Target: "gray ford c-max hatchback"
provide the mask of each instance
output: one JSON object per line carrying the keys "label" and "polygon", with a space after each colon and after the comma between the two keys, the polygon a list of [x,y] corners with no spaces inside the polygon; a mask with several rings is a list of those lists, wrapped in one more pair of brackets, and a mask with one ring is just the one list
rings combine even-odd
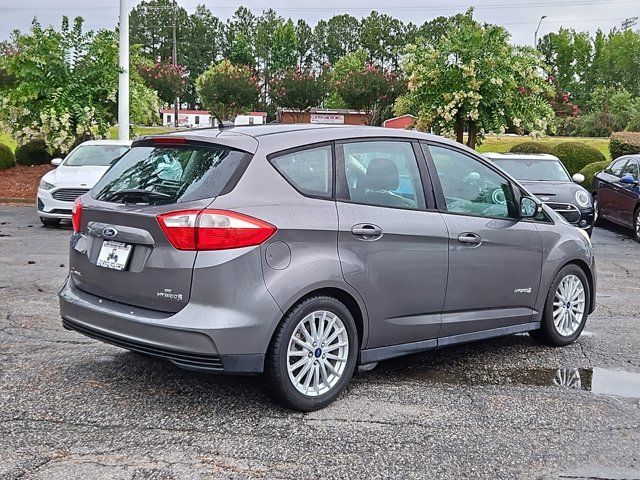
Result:
{"label": "gray ford c-max hatchback", "polygon": [[226,373],[266,373],[278,400],[295,409],[307,411],[327,406],[345,388],[357,366],[444,346],[523,331],[547,345],[565,345],[577,339],[594,307],[596,274],[589,236],[531,197],[516,181],[471,150],[438,137],[415,132],[366,127],[281,125],[188,131],[141,139],[110,169],[92,191],[79,199],[74,209],[69,276],[59,295],[64,327],[123,348],[166,359],[185,369]]}

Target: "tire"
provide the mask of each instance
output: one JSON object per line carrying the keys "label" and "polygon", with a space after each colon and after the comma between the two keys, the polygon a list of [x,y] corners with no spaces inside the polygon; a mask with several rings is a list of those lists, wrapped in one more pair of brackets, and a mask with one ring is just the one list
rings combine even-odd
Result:
{"label": "tire", "polygon": [[[358,353],[358,335],[353,317],[347,308],[335,298],[324,296],[319,296],[307,299],[294,306],[281,322],[276,331],[267,355],[266,372],[270,386],[270,392],[276,401],[297,411],[306,412],[324,408],[336,399],[348,384],[354,372]],[[330,350],[323,350],[324,343],[312,341],[320,339],[320,324],[324,325],[323,330],[328,333],[324,338],[330,340]],[[301,365],[293,369],[290,375],[289,365]],[[305,336],[300,328],[304,328],[309,335]]]}
{"label": "tire", "polygon": [[[586,323],[591,297],[588,280],[583,270],[575,264],[568,264],[557,273],[552,282],[547,296],[540,329],[530,332],[530,336],[540,343],[551,346],[564,346],[574,342],[580,335]],[[582,296],[576,287],[576,295],[571,295],[571,282],[579,281],[582,291]],[[566,300],[556,297],[561,294],[559,288],[564,280],[563,287],[569,296]]]}
{"label": "tire", "polygon": [[594,193],[592,196],[593,201],[594,213],[594,219],[593,226],[602,226],[603,222],[603,221],[600,214],[599,205],[597,194]]}
{"label": "tire", "polygon": [[40,220],[44,227],[57,227],[61,224],[61,219],[55,218],[50,218],[40,217]]}
{"label": "tire", "polygon": [[640,207],[637,207],[635,211],[634,210],[633,223],[633,237],[636,242],[640,242]]}

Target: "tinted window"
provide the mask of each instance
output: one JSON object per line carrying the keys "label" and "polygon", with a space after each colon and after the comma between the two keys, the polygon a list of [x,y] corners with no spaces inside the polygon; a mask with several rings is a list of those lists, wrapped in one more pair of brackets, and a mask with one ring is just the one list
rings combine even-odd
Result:
{"label": "tinted window", "polygon": [[359,203],[380,206],[413,209],[426,209],[425,199],[417,162],[411,142],[385,141],[348,143],[343,145],[344,159],[344,172],[347,183],[349,200]]}
{"label": "tinted window", "polygon": [[82,145],[75,149],[64,159],[64,166],[109,166],[114,160],[118,158],[129,150],[129,146],[115,145]]}
{"label": "tinted window", "polygon": [[620,177],[621,175],[622,170],[628,160],[627,158],[623,158],[615,161],[604,171],[607,173]]}
{"label": "tinted window", "polygon": [[620,176],[628,175],[632,175],[634,179],[638,180],[638,165],[636,161],[634,160],[629,160],[628,162],[622,170]]}
{"label": "tinted window", "polygon": [[332,193],[332,150],[330,146],[325,146],[306,150],[298,151],[273,158],[270,161],[274,166],[296,189],[305,194],[324,197],[331,197]]}
{"label": "tinted window", "polygon": [[493,162],[504,170],[517,180],[533,180],[556,181],[571,181],[567,172],[561,163],[557,160],[510,159],[494,159]]}
{"label": "tinted window", "polygon": [[509,181],[478,160],[455,150],[436,146],[428,146],[436,168],[438,177],[444,193],[447,208],[448,212],[491,217],[509,217],[514,216],[514,195]]}
{"label": "tinted window", "polygon": [[[164,203],[183,202],[215,197],[224,192],[235,172],[249,161],[250,154],[222,147],[149,147],[144,146],[133,148],[114,165],[96,185],[92,191],[92,196],[98,200],[124,203],[140,199],[144,203]],[[134,190],[150,192],[146,197],[139,192],[135,198],[134,193],[126,194],[125,190],[130,191]]]}

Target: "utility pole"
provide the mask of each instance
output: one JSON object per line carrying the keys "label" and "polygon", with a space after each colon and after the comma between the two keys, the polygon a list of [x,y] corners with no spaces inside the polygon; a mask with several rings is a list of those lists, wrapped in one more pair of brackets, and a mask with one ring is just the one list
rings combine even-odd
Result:
{"label": "utility pole", "polygon": [[625,30],[629,29],[637,24],[639,18],[640,17],[636,16],[634,17],[626,18],[625,20],[621,22],[622,29]]}
{"label": "utility pole", "polygon": [[542,21],[548,16],[544,15],[540,17],[540,19],[537,27],[534,34],[534,48],[537,48],[537,42],[538,32],[540,28]]}
{"label": "utility pole", "polygon": [[129,19],[128,0],[120,0],[119,25],[119,65],[118,108],[118,138],[121,140],[129,140],[129,71],[130,67],[129,62]]}
{"label": "utility pole", "polygon": [[[177,46],[176,23],[176,11],[177,7],[176,0],[173,0],[172,19],[173,50],[172,55],[172,64],[174,68],[174,74],[177,66]],[[179,97],[177,91],[174,100],[174,124],[175,128],[179,128],[179,123],[178,119],[179,113]]]}

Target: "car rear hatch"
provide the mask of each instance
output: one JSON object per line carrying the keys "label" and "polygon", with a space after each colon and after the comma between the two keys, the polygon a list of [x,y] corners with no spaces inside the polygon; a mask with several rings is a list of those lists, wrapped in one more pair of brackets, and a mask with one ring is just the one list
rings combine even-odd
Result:
{"label": "car rear hatch", "polygon": [[251,153],[208,142],[191,141],[176,137],[159,137],[134,143],[133,148],[113,166],[90,192],[79,199],[74,208],[73,222],[74,226],[70,263],[71,276],[75,285],[81,290],[103,298],[134,306],[169,312],[177,312],[188,303],[191,289],[192,272],[198,249],[194,242],[193,229],[189,230],[189,224],[220,195],[231,191],[251,160]]}

